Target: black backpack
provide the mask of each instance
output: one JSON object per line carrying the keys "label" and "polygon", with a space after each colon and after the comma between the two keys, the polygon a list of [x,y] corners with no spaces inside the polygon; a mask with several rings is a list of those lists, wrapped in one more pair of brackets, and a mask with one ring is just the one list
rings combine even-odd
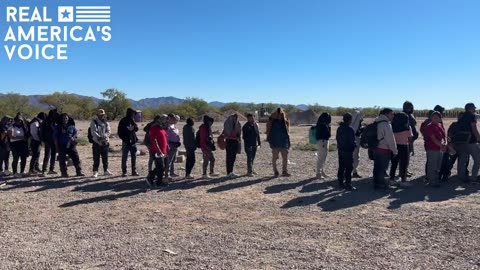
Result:
{"label": "black backpack", "polygon": [[[88,130],[87,139],[88,137],[88,142],[92,144],[94,143],[92,132],[91,127],[89,127]],[[95,124],[96,129],[98,126],[98,124],[96,120],[94,120]]]}
{"label": "black backpack", "polygon": [[372,150],[378,147],[379,141],[377,136],[378,130],[378,124],[384,122],[388,122],[384,120],[383,121],[375,122],[366,126],[363,130],[363,131],[360,138],[360,146],[363,148]]}
{"label": "black backpack", "polygon": [[195,144],[197,148],[201,148],[200,137],[200,128],[196,133],[195,140]]}

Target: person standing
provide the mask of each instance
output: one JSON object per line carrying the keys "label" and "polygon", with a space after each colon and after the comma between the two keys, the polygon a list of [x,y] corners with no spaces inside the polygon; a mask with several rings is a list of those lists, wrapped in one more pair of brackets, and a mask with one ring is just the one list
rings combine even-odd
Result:
{"label": "person standing", "polygon": [[[219,175],[214,172],[215,162],[214,152],[216,149],[211,128],[214,122],[214,118],[205,115],[203,119],[203,124],[199,127],[199,131],[197,135],[199,138],[199,144],[202,151],[203,157],[203,164],[202,169],[203,173],[202,178],[207,179],[211,177],[215,177]],[[207,174],[208,166],[210,168],[209,173],[211,174]]]}
{"label": "person standing", "polygon": [[180,118],[178,115],[170,114],[168,116],[168,123],[169,123],[167,132],[168,144],[168,153],[166,161],[167,165],[165,170],[165,174],[166,178],[172,177],[176,177],[180,176],[175,173],[175,165],[177,154],[178,149],[181,145],[180,140],[179,130],[176,125]]}
{"label": "person standing", "polygon": [[225,138],[226,142],[226,166],[227,176],[231,178],[237,177],[237,175],[233,172],[237,154],[238,154],[240,145],[241,131],[241,125],[238,119],[238,114],[233,114],[228,117],[224,123],[224,127],[223,134]]}
{"label": "person standing", "polygon": [[[49,111],[48,115],[42,123],[40,130],[40,136],[42,141],[44,145],[44,154],[42,170],[42,177],[46,177],[48,175],[46,174],[53,175],[58,173],[54,170],[56,161],[57,150],[55,144],[54,135],[53,135],[58,123],[59,115],[56,109]],[[50,167],[48,165],[50,161]],[[47,174],[47,168],[49,169]]]}
{"label": "person standing", "polygon": [[317,121],[316,128],[317,152],[317,158],[316,175],[318,179],[324,179],[329,177],[324,171],[324,167],[329,149],[329,140],[331,136],[331,128],[330,126],[331,122],[331,118],[330,114],[326,113],[322,113]]}
{"label": "person standing", "polygon": [[127,177],[127,164],[128,156],[130,153],[131,159],[131,166],[132,176],[139,176],[136,170],[136,161],[137,145],[138,139],[136,133],[138,131],[138,127],[134,119],[135,117],[136,111],[129,107],[127,110],[126,116],[119,121],[117,133],[122,141],[122,162],[121,166],[122,172],[122,177]]}
{"label": "person standing", "polygon": [[280,153],[282,157],[282,176],[287,177],[291,176],[287,169],[288,163],[288,159],[289,149],[291,145],[290,142],[289,130],[290,124],[285,112],[280,108],[276,108],[278,109],[271,115],[267,124],[267,140],[269,143],[272,150],[272,164],[275,178],[279,176],[279,172],[277,168],[277,161],[279,158]]}
{"label": "person standing", "polygon": [[394,135],[391,124],[394,116],[393,110],[389,108],[385,108],[381,110],[379,116],[375,121],[377,125],[377,135],[378,145],[375,150],[374,157],[374,167],[373,172],[374,188],[387,189],[391,185],[397,183],[390,182],[388,183],[385,181],[386,171],[389,165],[391,158],[397,156],[398,152]]}
{"label": "person standing", "polygon": [[[27,160],[29,154],[28,143],[29,131],[24,119],[20,114],[16,114],[18,115],[14,118],[14,122],[9,132],[10,146],[13,155],[12,170],[15,178],[20,178],[25,176],[25,171]],[[20,159],[20,171],[18,171],[18,165]]]}
{"label": "person standing", "polygon": [[[146,179],[149,186],[160,186],[168,184],[163,179],[164,175],[165,163],[164,159],[167,157],[168,145],[167,135],[167,131],[169,124],[169,120],[167,116],[160,116],[156,121],[151,127],[149,131],[150,139],[150,150],[149,148],[150,155],[155,161],[155,169],[150,171],[148,176]],[[157,178],[154,183],[155,177]]]}
{"label": "person standing", "polygon": [[9,130],[11,129],[13,118],[10,116],[5,116],[1,119],[0,126],[0,176],[8,176],[12,173],[9,170],[10,145]]}
{"label": "person standing", "polygon": [[457,132],[458,136],[462,136],[467,138],[462,142],[456,142],[456,146],[459,156],[457,164],[457,169],[460,180],[461,179],[465,182],[471,182],[466,171],[468,161],[471,155],[473,159],[473,166],[471,175],[471,179],[476,182],[480,166],[480,151],[478,142],[480,141],[480,137],[479,132],[477,126],[477,122],[475,113],[476,111],[476,106],[472,103],[468,103],[465,107],[465,112],[462,117],[458,122],[457,126],[458,128]]}
{"label": "person standing", "polygon": [[[408,115],[408,119],[409,127],[411,128],[413,136],[412,139],[412,144],[410,150],[409,148],[410,154],[410,156],[414,156],[415,151],[414,150],[414,144],[417,139],[418,139],[419,135],[419,133],[417,127],[417,121],[414,115],[414,107],[413,103],[409,101],[405,101],[403,105],[403,112],[407,114]],[[407,169],[407,176],[410,177],[414,174]]]}
{"label": "person standing", "polygon": [[29,175],[36,175],[41,172],[39,166],[40,150],[42,142],[40,137],[41,133],[41,126],[46,117],[45,112],[40,112],[30,123],[30,132],[31,138],[30,143],[30,147],[32,155],[30,162]]}
{"label": "person standing", "polygon": [[244,145],[245,151],[247,158],[247,176],[251,177],[257,174],[253,169],[253,165],[256,155],[257,150],[261,145],[259,127],[255,120],[253,114],[249,113],[247,116],[247,122],[242,128],[242,136],[244,141]]}
{"label": "person standing", "polygon": [[338,150],[338,158],[339,166],[337,175],[339,184],[340,187],[350,191],[355,190],[355,189],[351,184],[353,165],[353,153],[356,147],[355,137],[355,133],[352,127],[350,126],[352,122],[352,116],[349,112],[343,115],[343,121],[337,131],[336,137]]}
{"label": "person standing", "polygon": [[442,121],[442,114],[436,111],[431,114],[431,122],[426,126],[424,130],[425,138],[425,148],[427,155],[427,176],[428,184],[434,187],[438,187],[440,178],[439,179],[439,174],[441,167],[442,162],[443,154],[446,150],[447,145],[445,140],[446,136],[445,131],[443,125],[441,125]]}
{"label": "person standing", "polygon": [[401,180],[400,186],[405,187],[409,187],[410,185],[406,180],[408,175],[407,174],[409,163],[412,144],[413,142],[413,133],[409,123],[409,119],[407,114],[402,112],[395,114],[392,123],[392,129],[394,133],[395,140],[397,145],[398,155],[393,157],[391,161],[392,162],[390,170],[390,180],[395,182],[396,171],[399,164],[399,173]]}
{"label": "person standing", "polygon": [[183,128],[183,140],[184,146],[186,150],[186,174],[185,179],[194,179],[194,178],[191,174],[192,171],[196,161],[195,158],[196,144],[195,135],[194,122],[192,118],[188,118],[186,122],[186,124]]}
{"label": "person standing", "polygon": [[356,111],[352,113],[352,122],[349,126],[354,130],[355,134],[355,141],[356,145],[355,149],[353,153],[353,169],[352,178],[362,178],[362,177],[358,172],[358,167],[360,159],[360,142],[361,134],[363,130],[362,126],[363,122],[363,116],[361,112],[360,111]]}
{"label": "person standing", "polygon": [[111,176],[112,174],[110,170],[108,169],[109,165],[108,161],[109,147],[109,139],[111,134],[111,130],[110,125],[107,120],[105,110],[99,108],[96,119],[93,119],[90,124],[90,128],[91,136],[93,140],[92,146],[93,158],[93,177],[96,178],[98,177],[98,171],[100,163],[100,157],[103,165],[104,175],[107,176]]}
{"label": "person standing", "polygon": [[54,132],[55,144],[59,154],[59,165],[62,177],[69,177],[67,170],[67,156],[72,159],[74,166],[76,170],[76,176],[85,176],[82,172],[80,159],[76,146],[78,142],[77,134],[77,130],[74,124],[73,119],[69,117],[65,112],[59,116],[59,123],[56,128]]}
{"label": "person standing", "polygon": [[[144,137],[143,144],[148,148],[146,149],[150,149],[150,136],[149,132],[152,126],[156,124],[159,119],[160,119],[161,115],[156,115],[153,121],[149,122],[144,128],[145,135]],[[152,171],[154,160],[155,162],[155,158],[152,157],[152,155],[149,155],[148,168],[148,172]]]}

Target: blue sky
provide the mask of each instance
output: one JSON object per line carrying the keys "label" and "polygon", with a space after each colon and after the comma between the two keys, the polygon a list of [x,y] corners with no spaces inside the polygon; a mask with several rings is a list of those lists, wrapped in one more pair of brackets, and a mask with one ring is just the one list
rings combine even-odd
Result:
{"label": "blue sky", "polygon": [[5,14],[7,5],[48,6],[51,13],[55,13],[57,5],[110,5],[112,9],[112,40],[107,43],[69,43],[69,61],[35,61],[7,60],[4,48],[0,50],[0,92],[18,92],[24,94],[43,94],[55,91],[64,91],[99,97],[101,91],[111,87],[118,88],[134,99],[163,96],[199,97],[209,101],[269,102],[305,104],[317,103],[332,106],[399,106],[408,98],[421,108],[429,108],[439,103],[447,107],[462,107],[468,100],[479,103],[480,69],[480,0],[243,0],[187,0],[129,1],[81,0],[77,1],[39,0],[5,0],[0,2],[0,31],[3,42],[7,28]]}

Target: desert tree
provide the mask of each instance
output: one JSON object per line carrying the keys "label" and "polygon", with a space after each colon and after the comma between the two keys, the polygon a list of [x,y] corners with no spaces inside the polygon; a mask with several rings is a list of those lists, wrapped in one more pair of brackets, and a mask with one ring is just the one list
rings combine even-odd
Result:
{"label": "desert tree", "polygon": [[114,88],[110,88],[101,93],[104,99],[99,103],[99,107],[105,110],[109,119],[111,120],[115,120],[122,116],[126,114],[127,109],[131,106],[131,102],[127,98],[125,93],[119,90]]}

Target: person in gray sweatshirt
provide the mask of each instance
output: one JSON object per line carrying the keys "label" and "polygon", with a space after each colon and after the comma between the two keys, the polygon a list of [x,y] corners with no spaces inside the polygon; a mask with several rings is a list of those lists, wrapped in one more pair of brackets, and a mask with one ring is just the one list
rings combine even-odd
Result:
{"label": "person in gray sweatshirt", "polygon": [[373,172],[374,178],[374,187],[381,189],[388,189],[390,183],[386,182],[385,178],[387,169],[392,156],[396,156],[398,152],[394,135],[393,130],[391,124],[392,119],[393,121],[394,114],[393,110],[389,108],[384,108],[386,109],[382,109],[379,115],[375,121],[377,124],[377,135],[378,145],[375,150],[374,159],[374,168]]}

